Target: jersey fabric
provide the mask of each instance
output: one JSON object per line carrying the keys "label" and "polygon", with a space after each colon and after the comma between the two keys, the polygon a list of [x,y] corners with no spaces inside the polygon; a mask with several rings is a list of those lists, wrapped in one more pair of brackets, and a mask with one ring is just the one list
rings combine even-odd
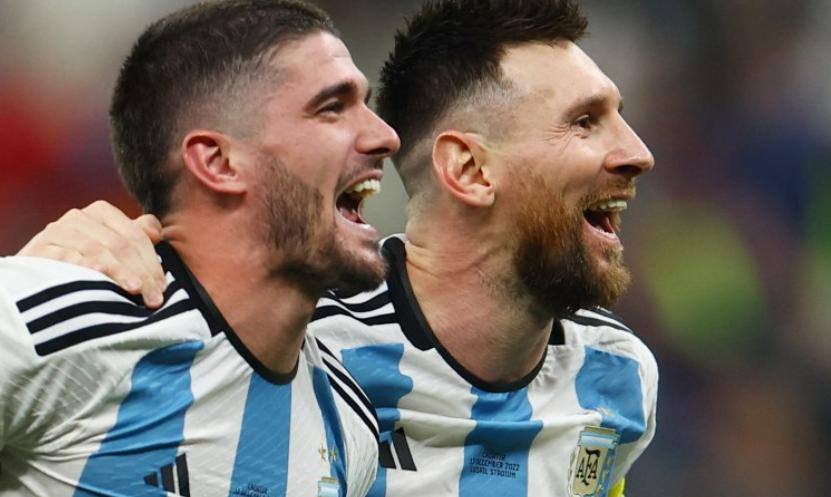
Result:
{"label": "jersey fabric", "polygon": [[0,496],[112,496],[127,497],[148,496],[337,497],[365,495],[377,468],[377,422],[368,400],[336,358],[307,336],[295,372],[279,376],[265,368],[246,348],[170,246],[163,243],[157,246],[169,282],[163,307],[151,312],[101,274],[80,267],[39,258],[15,257],[0,259]]}
{"label": "jersey fabric", "polygon": [[658,372],[656,362],[647,347],[619,320],[603,309],[582,310],[554,324],[545,356],[534,371],[516,383],[495,385],[483,382],[462,367],[439,343],[416,302],[406,272],[404,239],[392,236],[383,243],[383,252],[390,268],[386,283],[374,291],[345,297],[334,292],[321,300],[308,330],[325,342],[342,361],[376,405],[381,432],[380,463],[377,479],[369,494],[374,497],[521,497],[542,495],[556,497],[621,495],[624,476],[654,435]]}

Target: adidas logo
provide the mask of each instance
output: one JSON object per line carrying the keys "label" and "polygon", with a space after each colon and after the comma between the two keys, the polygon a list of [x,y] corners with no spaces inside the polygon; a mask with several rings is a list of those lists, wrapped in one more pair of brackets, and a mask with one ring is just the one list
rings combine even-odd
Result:
{"label": "adidas logo", "polygon": [[400,427],[391,434],[391,445],[389,440],[379,443],[379,462],[382,467],[393,469],[401,469],[407,471],[417,471],[412,454],[410,450],[406,435],[402,427]]}
{"label": "adidas logo", "polygon": [[144,482],[148,485],[153,487],[160,488],[167,492],[184,497],[190,497],[188,470],[185,453],[177,456],[174,462],[163,466],[158,471],[147,474],[144,478]]}

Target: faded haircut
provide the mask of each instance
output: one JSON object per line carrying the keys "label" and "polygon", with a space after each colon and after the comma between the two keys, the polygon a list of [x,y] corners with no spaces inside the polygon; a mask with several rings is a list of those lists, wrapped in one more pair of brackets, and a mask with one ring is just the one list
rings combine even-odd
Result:
{"label": "faded haircut", "polygon": [[179,10],[153,23],[140,36],[123,65],[114,90],[110,110],[112,144],[119,172],[128,189],[147,212],[162,216],[171,209],[171,192],[179,171],[168,165],[168,157],[190,129],[201,126],[221,130],[235,129],[245,110],[255,111],[258,97],[254,91],[257,85],[277,80],[276,70],[269,64],[284,45],[317,31],[338,34],[331,20],[321,9],[297,0],[225,0],[206,2]]}
{"label": "faded haircut", "polygon": [[420,142],[431,137],[440,121],[456,110],[474,106],[487,113],[487,106],[504,105],[504,96],[511,95],[511,86],[504,77],[499,63],[508,48],[525,43],[539,42],[576,41],[586,32],[587,21],[572,0],[429,0],[406,21],[405,27],[396,33],[394,48],[382,69],[377,102],[378,113],[400,135],[402,146],[393,160],[410,198],[421,191],[420,185],[429,173],[425,154],[414,153]]}

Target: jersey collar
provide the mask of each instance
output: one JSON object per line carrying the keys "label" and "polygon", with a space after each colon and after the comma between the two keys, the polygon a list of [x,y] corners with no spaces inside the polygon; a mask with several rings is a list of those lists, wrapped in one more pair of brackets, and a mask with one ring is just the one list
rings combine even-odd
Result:
{"label": "jersey collar", "polygon": [[243,343],[224,317],[202,285],[191,272],[171,245],[164,240],[154,247],[161,258],[164,269],[170,272],[174,279],[179,282],[193,301],[205,320],[210,330],[212,336],[223,333],[241,357],[264,379],[275,384],[286,384],[291,382],[296,375],[299,363],[296,363],[292,371],[288,373],[278,373],[271,370],[258,360],[254,355]]}
{"label": "jersey collar", "polygon": [[[525,387],[534,379],[545,361],[545,355],[530,373],[517,381],[505,383],[495,383],[482,380],[462,366],[441,344],[427,321],[415,296],[407,273],[406,262],[406,249],[403,239],[398,237],[390,237],[382,244],[382,253],[388,264],[387,287],[402,331],[415,348],[422,350],[435,348],[442,357],[460,376],[479,389],[492,392],[509,392]],[[564,333],[560,321],[554,320],[549,345],[564,345]]]}

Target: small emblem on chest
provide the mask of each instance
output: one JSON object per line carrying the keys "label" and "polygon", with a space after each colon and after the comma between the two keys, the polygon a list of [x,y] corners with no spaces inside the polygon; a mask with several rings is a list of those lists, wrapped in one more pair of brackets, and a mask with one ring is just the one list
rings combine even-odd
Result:
{"label": "small emblem on chest", "polygon": [[318,483],[318,492],[317,497],[339,497],[339,483],[337,479],[330,477],[322,477]]}
{"label": "small emblem on chest", "polygon": [[589,426],[580,433],[577,445],[572,455],[569,478],[570,484],[569,489],[571,497],[606,497],[609,488],[611,473],[614,463],[616,449],[619,439],[617,432],[613,429]]}

